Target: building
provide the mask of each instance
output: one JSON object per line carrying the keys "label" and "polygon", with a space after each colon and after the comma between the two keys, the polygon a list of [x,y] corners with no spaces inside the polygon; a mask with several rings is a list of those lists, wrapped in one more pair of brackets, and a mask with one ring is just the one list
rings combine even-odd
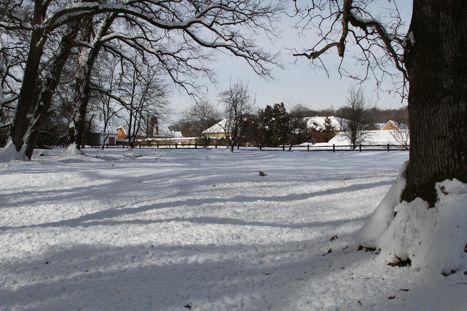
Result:
{"label": "building", "polygon": [[147,119],[146,132],[146,137],[157,137],[159,134],[159,120],[157,116],[152,116]]}
{"label": "building", "polygon": [[123,141],[127,140],[127,133],[124,127],[122,126],[121,126],[116,129],[116,137],[117,141]]}
{"label": "building", "polygon": [[408,129],[407,125],[403,123],[391,120],[389,120],[383,127],[382,129],[385,130],[395,130]]}
{"label": "building", "polygon": [[307,128],[318,131],[322,131],[325,129],[326,125],[326,119],[328,119],[334,130],[335,131],[337,132],[345,130],[348,121],[345,119],[339,117],[331,116],[316,116],[312,117],[305,117],[304,120],[305,120],[307,124]]}
{"label": "building", "polygon": [[210,139],[222,139],[226,138],[226,133],[228,136],[230,131],[229,128],[229,123],[230,123],[228,119],[223,119],[207,129],[202,132],[202,135]]}

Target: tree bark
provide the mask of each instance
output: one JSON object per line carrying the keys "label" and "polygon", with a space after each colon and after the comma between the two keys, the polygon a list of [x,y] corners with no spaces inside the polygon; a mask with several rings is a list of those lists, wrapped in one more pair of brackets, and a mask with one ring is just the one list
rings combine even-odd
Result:
{"label": "tree bark", "polygon": [[409,103],[410,143],[410,160],[406,172],[407,185],[402,194],[401,200],[411,201],[419,196],[433,206],[437,199],[435,183],[447,179],[455,178],[463,182],[467,182],[467,63],[465,59],[467,48],[467,2],[463,0],[413,0],[413,12],[405,55],[406,64],[410,80]]}
{"label": "tree bark", "polygon": [[79,72],[76,80],[77,84],[76,94],[75,101],[77,103],[78,107],[77,119],[75,123],[76,127],[74,134],[77,136],[72,140],[76,143],[77,149],[81,149],[81,145],[83,144],[83,140],[85,135],[86,125],[86,121],[87,109],[89,101],[90,91],[90,84],[91,70],[92,66],[87,63],[83,67],[78,69]]}
{"label": "tree bark", "polygon": [[91,38],[93,35],[93,22],[92,17],[89,17],[83,21],[83,27],[84,29],[81,36],[81,40],[90,43],[93,47],[83,47],[80,56],[76,77],[75,100],[77,104],[76,117],[74,123],[76,128],[71,132],[76,137],[70,137],[68,141],[76,143],[77,149],[80,149],[86,132],[86,121],[87,109],[90,97],[90,84],[93,66],[97,58],[102,47],[102,43],[98,41],[105,35],[111,26],[116,16],[115,14],[110,14],[104,21],[92,40]]}
{"label": "tree bark", "polygon": [[76,38],[79,28],[80,22],[75,20],[69,27],[66,34],[62,37],[58,54],[55,58],[50,71],[42,84],[41,92],[38,97],[40,98],[33,104],[35,106],[32,120],[30,121],[24,138],[27,144],[26,153],[27,158],[31,158],[34,147],[35,139],[36,135],[32,135],[32,132],[44,121],[51,106],[54,93],[59,83],[60,77],[64,66],[69,57],[69,56],[74,45],[74,39]]}
{"label": "tree bark", "polygon": [[43,37],[44,29],[42,26],[44,10],[43,1],[35,1],[35,4],[33,20],[34,29],[31,34],[29,49],[20,92],[14,118],[10,132],[10,137],[16,149],[19,153],[24,143],[24,136],[27,131],[29,122],[28,115],[32,108],[34,98],[35,98],[37,78],[39,73],[39,67],[45,41]]}

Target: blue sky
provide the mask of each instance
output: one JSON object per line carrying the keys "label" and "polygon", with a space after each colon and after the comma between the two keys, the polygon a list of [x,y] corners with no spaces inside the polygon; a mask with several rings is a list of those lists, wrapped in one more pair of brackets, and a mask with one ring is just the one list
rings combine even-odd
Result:
{"label": "blue sky", "polygon": [[[311,66],[308,59],[292,57],[292,49],[297,48],[309,47],[317,40],[313,33],[306,37],[301,37],[293,27],[293,21],[284,17],[277,27],[281,30],[280,37],[273,42],[263,37],[257,38],[264,48],[273,52],[280,52],[280,61],[284,68],[277,68],[273,69],[274,81],[267,81],[255,75],[245,62],[227,55],[219,54],[213,68],[216,73],[217,84],[213,85],[206,82],[208,88],[207,97],[213,103],[217,103],[217,94],[228,87],[231,82],[240,81],[248,83],[251,90],[256,99],[256,107],[261,108],[269,104],[284,102],[288,108],[298,104],[311,108],[320,109],[331,107],[337,108],[344,105],[351,86],[356,82],[348,78],[340,78],[337,69],[339,58],[334,51],[326,58],[330,76],[328,77],[324,71],[317,70]],[[376,91],[375,80],[366,82],[363,86],[367,98],[381,108],[398,108],[404,105],[399,96]],[[180,117],[180,113],[192,105],[193,100],[181,92],[173,91],[170,100],[172,113],[169,118],[175,120]],[[411,0],[397,0],[398,6],[404,20],[409,24],[412,2]],[[355,61],[350,57],[346,60],[350,65],[350,70],[361,71],[361,67],[354,65]],[[389,0],[375,0],[375,6],[388,6]]]}

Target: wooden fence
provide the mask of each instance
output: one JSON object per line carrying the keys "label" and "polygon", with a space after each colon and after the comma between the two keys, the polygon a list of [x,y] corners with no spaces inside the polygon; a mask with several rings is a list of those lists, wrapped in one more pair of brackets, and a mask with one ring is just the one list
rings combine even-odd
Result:
{"label": "wooden fence", "polygon": [[[315,152],[321,152],[325,151],[329,152],[352,151],[360,152],[369,151],[405,151],[409,150],[409,146],[403,145],[382,144],[378,145],[368,145],[360,144],[354,147],[351,145],[334,145],[324,146],[302,145],[284,145],[275,147],[255,146],[236,145],[235,149],[249,150],[254,151],[292,151]],[[230,148],[230,146],[222,145],[210,145],[206,146],[197,144],[184,144],[180,143],[168,144],[154,143],[156,144],[144,144],[136,145],[135,148],[156,149],[223,149]]]}

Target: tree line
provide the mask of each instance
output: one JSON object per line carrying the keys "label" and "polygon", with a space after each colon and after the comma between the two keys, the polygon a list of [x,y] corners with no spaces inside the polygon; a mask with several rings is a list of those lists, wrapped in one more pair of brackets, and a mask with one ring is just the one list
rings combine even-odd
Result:
{"label": "tree line", "polygon": [[[300,105],[296,105],[288,109],[284,103],[276,103],[257,109],[245,84],[237,82],[224,91],[220,93],[217,106],[205,99],[192,105],[171,128],[181,132],[184,137],[197,137],[200,144],[226,144],[232,147],[238,144],[260,146],[274,146],[298,144],[306,142],[318,143],[327,142],[335,135],[337,130],[331,122],[329,117],[334,116],[345,121],[345,125],[341,124],[344,135],[348,137],[354,147],[363,142],[366,131],[378,129],[375,123],[385,123],[390,120],[403,124],[408,124],[407,106],[397,109],[380,109],[370,103],[365,97],[362,90],[358,88],[352,88],[345,105],[337,109],[331,108],[316,110]],[[209,134],[202,134],[206,130],[223,119],[227,121],[219,126],[223,128],[225,138],[209,140]],[[324,125],[307,125],[306,117],[324,116]]]}

